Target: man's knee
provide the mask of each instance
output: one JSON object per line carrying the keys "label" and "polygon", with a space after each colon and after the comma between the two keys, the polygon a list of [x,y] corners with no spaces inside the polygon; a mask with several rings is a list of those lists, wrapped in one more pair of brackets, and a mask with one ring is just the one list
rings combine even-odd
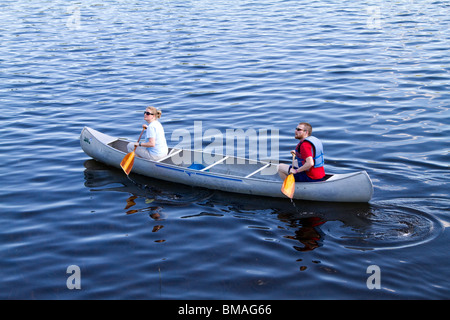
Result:
{"label": "man's knee", "polygon": [[278,173],[281,178],[285,178],[288,174],[288,172],[289,166],[285,164],[279,164],[278,167]]}

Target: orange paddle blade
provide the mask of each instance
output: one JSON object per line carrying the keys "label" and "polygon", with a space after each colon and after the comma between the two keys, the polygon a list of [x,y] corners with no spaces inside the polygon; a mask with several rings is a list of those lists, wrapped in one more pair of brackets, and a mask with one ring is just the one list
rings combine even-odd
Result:
{"label": "orange paddle blade", "polygon": [[135,158],[135,152],[133,151],[125,156],[121,163],[121,166],[124,171],[127,175],[129,175],[133,167]]}
{"label": "orange paddle blade", "polygon": [[292,199],[294,194],[295,188],[295,179],[293,174],[289,174],[286,179],[284,181],[281,190],[286,196]]}

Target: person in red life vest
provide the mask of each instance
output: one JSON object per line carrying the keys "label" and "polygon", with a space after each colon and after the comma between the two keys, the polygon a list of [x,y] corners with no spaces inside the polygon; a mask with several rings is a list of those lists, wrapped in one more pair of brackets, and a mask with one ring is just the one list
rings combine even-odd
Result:
{"label": "person in red life vest", "polygon": [[291,153],[297,158],[298,166],[300,167],[293,167],[286,164],[280,164],[278,167],[278,173],[283,180],[291,173],[293,173],[296,182],[313,182],[322,181],[325,177],[324,163],[323,150],[323,146],[320,140],[312,135],[312,126],[308,123],[302,122],[296,127],[295,136],[296,139],[300,140],[296,148]]}

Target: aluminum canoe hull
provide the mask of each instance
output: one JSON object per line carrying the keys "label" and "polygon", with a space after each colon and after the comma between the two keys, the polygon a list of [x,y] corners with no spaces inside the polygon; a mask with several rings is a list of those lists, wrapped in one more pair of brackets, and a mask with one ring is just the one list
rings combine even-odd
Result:
{"label": "aluminum canoe hull", "polygon": [[[200,151],[176,149],[170,148],[168,156],[157,162],[136,157],[132,172],[138,174],[149,177],[193,186],[236,193],[272,197],[287,198],[281,191],[282,181],[278,176],[276,169],[277,163],[250,160],[241,158],[207,154]],[[326,181],[309,183],[297,183],[293,199],[318,201],[339,202],[369,202],[373,194],[373,183],[365,170],[352,173],[330,175]],[[126,147],[129,141],[110,136],[85,126],[80,137],[80,144],[85,153],[95,160],[120,169],[120,164],[127,152]]]}

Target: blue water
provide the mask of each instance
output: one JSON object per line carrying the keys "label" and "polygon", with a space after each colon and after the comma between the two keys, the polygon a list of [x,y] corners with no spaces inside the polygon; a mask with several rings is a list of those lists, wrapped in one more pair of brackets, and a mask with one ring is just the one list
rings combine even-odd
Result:
{"label": "blue water", "polygon": [[[450,5],[445,1],[290,1],[286,0],[110,1],[2,1],[0,5],[0,158],[2,165],[0,169],[0,299],[450,299],[449,217],[450,54]],[[226,129],[279,129],[279,159],[289,160],[289,151],[294,147],[293,130],[299,121],[309,121],[326,148],[326,172],[335,173],[367,170],[374,184],[375,194],[370,204],[337,204],[254,198],[188,187],[132,175],[130,181],[123,173],[91,160],[80,148],[79,135],[85,125],[114,136],[137,139],[146,105],[153,105],[163,110],[162,120],[170,147],[176,144],[170,133],[181,128],[194,132],[194,121],[201,121],[203,133],[210,129],[225,133]],[[74,264],[81,269],[81,290],[67,288],[67,268]],[[380,288],[370,289],[367,284],[371,264],[379,267]]]}

